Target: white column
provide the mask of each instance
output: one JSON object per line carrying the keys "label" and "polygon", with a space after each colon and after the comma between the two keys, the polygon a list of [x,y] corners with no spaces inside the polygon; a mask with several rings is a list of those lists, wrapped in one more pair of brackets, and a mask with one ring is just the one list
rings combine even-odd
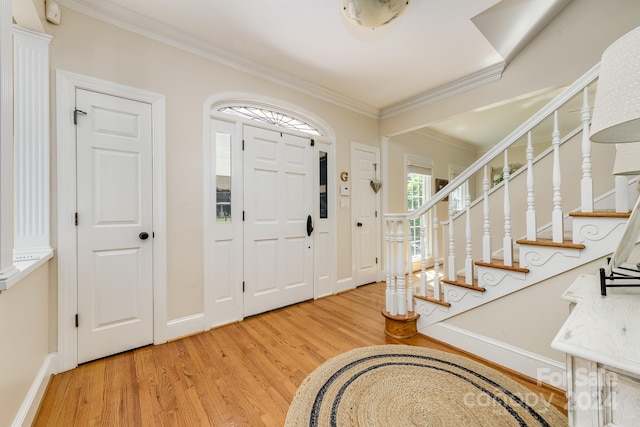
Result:
{"label": "white column", "polygon": [[535,189],[533,165],[533,151],[531,130],[528,133],[528,140],[526,152],[527,166],[527,207],[526,220],[527,240],[534,241],[537,239],[537,230],[535,204]]}
{"label": "white column", "polygon": [[52,37],[15,26],[14,31],[14,114],[15,204],[14,208],[15,222],[15,241],[16,257],[20,257],[20,249],[29,248],[31,253],[35,249],[50,249],[49,234],[50,199],[49,194],[50,183],[49,136],[49,69],[48,46]]}
{"label": "white column", "polygon": [[[5,281],[18,272],[13,263],[14,227],[13,220],[13,84],[13,66],[12,53],[13,49],[12,28],[12,0],[0,0],[0,282]],[[0,284],[0,289],[4,287],[2,283]]]}
{"label": "white column", "polygon": [[581,182],[581,212],[593,212],[593,193],[591,152],[591,142],[589,137],[590,131],[590,109],[588,97],[588,88],[585,86],[583,93],[583,105],[581,111],[581,119],[583,127],[582,136],[582,153],[583,159],[582,166],[583,176]]}
{"label": "white column", "polygon": [[560,134],[558,124],[558,112],[557,109],[554,113],[554,130],[552,135],[553,157],[553,173],[552,177],[553,187],[553,200],[552,223],[552,240],[556,243],[562,243],[564,240],[564,232],[562,207],[561,184],[560,146]]}
{"label": "white column", "polygon": [[483,224],[483,251],[482,255],[484,263],[490,263],[491,261],[492,255],[490,227],[490,216],[489,197],[488,192],[490,188],[490,183],[488,169],[488,165],[484,165],[483,192],[483,215],[484,219]]}

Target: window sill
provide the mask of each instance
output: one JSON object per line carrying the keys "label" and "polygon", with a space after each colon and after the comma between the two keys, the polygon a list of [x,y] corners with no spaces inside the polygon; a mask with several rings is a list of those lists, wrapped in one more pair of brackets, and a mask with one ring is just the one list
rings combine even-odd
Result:
{"label": "window sill", "polygon": [[18,253],[14,254],[14,267],[15,269],[11,275],[0,280],[0,293],[9,289],[17,284],[53,257],[53,249],[50,248],[41,250]]}

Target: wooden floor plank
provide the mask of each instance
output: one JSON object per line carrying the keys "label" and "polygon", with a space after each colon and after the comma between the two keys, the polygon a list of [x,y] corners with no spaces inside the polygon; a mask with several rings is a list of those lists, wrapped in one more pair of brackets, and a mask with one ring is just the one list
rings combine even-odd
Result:
{"label": "wooden floor plank", "polygon": [[[381,313],[385,300],[385,283],[377,283],[333,296],[303,303],[248,318],[243,321],[161,345],[146,347],[81,365],[77,369],[53,376],[33,426],[127,425],[154,426],[210,425],[223,426],[278,426],[283,424],[289,404],[298,386],[309,373],[327,359],[357,347],[372,345],[401,343],[422,346],[469,356],[463,352],[421,335],[405,340],[394,339],[384,334],[384,319]],[[567,403],[562,391],[538,385],[534,380],[502,368],[497,369],[533,390],[561,409]]]}

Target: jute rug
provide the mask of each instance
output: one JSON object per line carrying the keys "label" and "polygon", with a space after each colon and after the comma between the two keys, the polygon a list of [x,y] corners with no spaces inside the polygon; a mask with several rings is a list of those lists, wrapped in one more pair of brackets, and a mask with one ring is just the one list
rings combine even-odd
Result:
{"label": "jute rug", "polygon": [[485,426],[489,427],[516,426],[567,426],[567,418],[541,396],[494,370],[467,358],[420,347],[401,345],[384,345],[355,349],[326,361],[306,378],[296,392],[286,418],[285,427],[317,426],[360,427],[433,426],[438,427]]}

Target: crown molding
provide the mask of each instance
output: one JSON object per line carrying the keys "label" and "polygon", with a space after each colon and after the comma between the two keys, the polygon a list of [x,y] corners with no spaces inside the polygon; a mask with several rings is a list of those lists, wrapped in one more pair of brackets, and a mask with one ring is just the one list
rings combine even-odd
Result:
{"label": "crown molding", "polygon": [[190,35],[176,28],[113,3],[96,0],[58,0],[59,5],[162,43],[202,57],[217,63],[308,95],[374,119],[385,119],[458,94],[500,79],[506,65],[504,61],[462,78],[405,100],[380,109],[315,84],[216,47],[202,39]]}
{"label": "crown molding", "polygon": [[59,0],[58,3],[62,6],[162,43],[205,58],[220,64],[263,79],[279,85],[287,87],[369,117],[376,119],[380,119],[380,109],[371,106],[302,79],[290,75],[218,48],[199,38],[191,36],[185,32],[141,14],[109,2],[102,2],[98,0]]}
{"label": "crown molding", "polygon": [[457,139],[448,135],[443,134],[431,128],[426,127],[412,132],[419,135],[436,141],[445,144],[467,151],[474,154],[477,154],[480,148],[475,145],[465,141]]}
{"label": "crown molding", "polygon": [[382,109],[380,119],[386,119],[429,104],[443,99],[448,98],[475,88],[501,79],[502,74],[506,66],[506,62],[502,61],[494,65],[487,67],[482,70],[413,97]]}

